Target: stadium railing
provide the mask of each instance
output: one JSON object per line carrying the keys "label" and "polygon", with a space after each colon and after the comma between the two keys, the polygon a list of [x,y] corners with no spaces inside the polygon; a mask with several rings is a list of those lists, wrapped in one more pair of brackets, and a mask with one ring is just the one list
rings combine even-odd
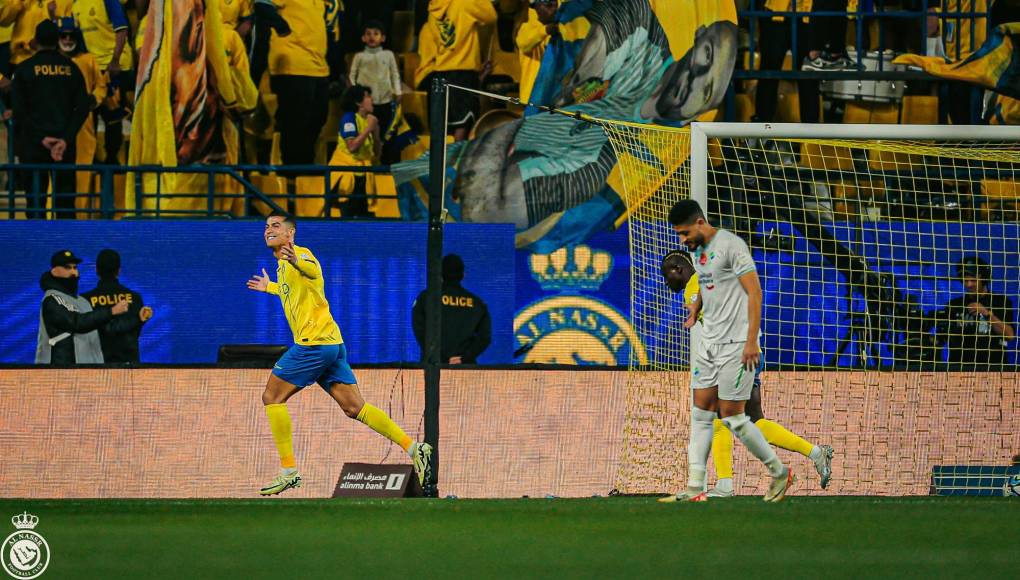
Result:
{"label": "stadium railing", "polygon": [[[0,173],[6,177],[6,207],[0,208],[0,215],[12,219],[28,212],[43,212],[59,217],[69,214],[85,214],[91,219],[182,217],[232,218],[263,215],[252,204],[262,203],[271,211],[285,211],[295,214],[299,200],[321,200],[324,207],[350,199],[351,195],[332,193],[331,182],[341,173],[369,173],[381,175],[390,173],[390,166],[266,165],[197,165],[170,167],[151,165],[140,166],[120,165],[72,165],[0,163]],[[87,172],[98,177],[99,185],[96,192],[76,192],[74,197],[95,196],[98,204],[89,203],[87,207],[56,208],[56,195],[51,189],[41,192],[42,174],[48,173],[51,184],[57,172]],[[145,175],[202,174],[207,175],[205,192],[187,193],[164,191],[158,179],[155,191],[147,191],[143,185]],[[322,190],[312,192],[292,191],[272,192],[262,190],[256,183],[256,176],[322,178]],[[115,177],[130,175],[134,185],[135,203],[118,202],[123,193],[116,191]],[[164,208],[166,202],[183,199],[205,201],[205,207],[200,209]],[[245,200],[241,214],[216,208],[225,200]],[[217,179],[224,176],[241,188],[241,192],[231,193],[218,190]],[[393,199],[393,195],[373,193],[364,195],[368,200]],[[19,186],[18,176],[29,172],[30,183],[26,189]],[[328,210],[324,216],[305,216],[330,218]],[[33,204],[33,198],[40,200],[42,204]]]}

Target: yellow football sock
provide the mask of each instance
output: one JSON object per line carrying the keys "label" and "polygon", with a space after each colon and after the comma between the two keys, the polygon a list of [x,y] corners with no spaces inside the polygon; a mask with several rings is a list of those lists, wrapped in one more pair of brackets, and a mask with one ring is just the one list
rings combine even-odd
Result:
{"label": "yellow football sock", "polygon": [[732,479],[733,475],[732,459],[733,441],[733,437],[730,431],[720,419],[714,419],[713,424],[712,455],[717,479]]}
{"label": "yellow football sock", "polygon": [[809,458],[814,445],[797,435],[791,432],[779,424],[766,419],[760,419],[754,424],[758,427],[769,443],[781,448],[799,453]]}
{"label": "yellow football sock", "polygon": [[401,446],[407,452],[413,441],[385,412],[370,404],[365,403],[357,416],[357,420],[368,426],[378,433]]}
{"label": "yellow football sock", "polygon": [[285,403],[279,404],[270,404],[265,406],[266,411],[274,441],[277,447],[280,457],[282,468],[295,468],[295,461],[292,438],[292,423]]}

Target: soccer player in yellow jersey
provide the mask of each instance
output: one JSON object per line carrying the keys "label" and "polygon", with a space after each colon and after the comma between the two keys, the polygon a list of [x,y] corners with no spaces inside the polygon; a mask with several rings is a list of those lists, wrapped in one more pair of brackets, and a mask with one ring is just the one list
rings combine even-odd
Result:
{"label": "soccer player in yellow jersey", "polygon": [[262,397],[272,433],[281,461],[282,472],[259,492],[263,495],[275,495],[287,489],[301,486],[302,480],[296,468],[292,439],[292,427],[286,404],[289,398],[306,386],[317,383],[332,396],[347,416],[363,423],[400,446],[411,456],[420,484],[431,481],[431,445],[413,441],[385,412],[365,402],[358,388],[356,379],[347,359],[346,349],[337,324],[332,317],[324,293],[324,280],[321,266],[309,249],[294,244],[296,226],[293,218],[275,213],[266,219],[264,239],[278,261],[276,282],[271,281],[265,269],[247,282],[248,288],[280,297],[295,343],[274,366]]}
{"label": "soccer player in yellow jersey", "polygon": [[[759,364],[756,370],[750,398],[746,406],[747,415],[761,431],[769,443],[778,447],[799,453],[811,459],[820,478],[820,486],[825,490],[831,478],[831,462],[834,450],[828,445],[817,446],[791,432],[779,424],[764,418],[760,395],[761,385],[760,376],[764,364]],[[683,292],[685,308],[690,308],[699,298],[699,282],[689,252],[674,249],[663,258],[661,269],[666,285],[675,293]],[[717,417],[713,422],[712,455],[717,477],[716,487],[708,492],[707,497],[730,497],[734,496],[732,459],[733,435]]]}

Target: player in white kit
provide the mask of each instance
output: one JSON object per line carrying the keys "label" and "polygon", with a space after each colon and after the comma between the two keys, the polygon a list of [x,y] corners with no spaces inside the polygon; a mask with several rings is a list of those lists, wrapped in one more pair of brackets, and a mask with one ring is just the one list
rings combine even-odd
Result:
{"label": "player in white kit", "polygon": [[758,428],[745,414],[745,406],[751,395],[756,369],[760,362],[759,334],[761,318],[762,292],[754,261],[745,242],[729,231],[717,229],[708,223],[698,203],[693,200],[681,200],[673,206],[669,215],[670,223],[690,252],[700,283],[701,297],[691,308],[684,326],[689,329],[697,322],[700,313],[703,326],[701,339],[692,354],[691,368],[693,399],[688,457],[688,476],[687,489],[661,501],[708,501],[707,493],[703,492],[713,434],[713,421],[718,414],[726,426],[767,468],[772,481],[764,498],[768,503],[782,500],[795,479],[790,469],[783,464]]}

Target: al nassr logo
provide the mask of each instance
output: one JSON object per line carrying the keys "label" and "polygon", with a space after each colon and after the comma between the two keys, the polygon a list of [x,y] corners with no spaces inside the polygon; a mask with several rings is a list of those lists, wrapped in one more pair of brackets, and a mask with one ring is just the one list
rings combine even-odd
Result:
{"label": "al nassr logo", "polygon": [[514,319],[514,333],[517,349],[515,356],[523,356],[522,362],[533,363],[615,366],[628,364],[628,356],[633,355],[639,364],[647,364],[647,354],[633,327],[623,314],[611,305],[591,296],[582,296],[580,292],[596,292],[612,271],[613,260],[609,252],[580,245],[573,248],[562,248],[550,254],[531,254],[529,262],[532,276],[544,290],[560,291],[560,295],[540,300],[523,309]]}

